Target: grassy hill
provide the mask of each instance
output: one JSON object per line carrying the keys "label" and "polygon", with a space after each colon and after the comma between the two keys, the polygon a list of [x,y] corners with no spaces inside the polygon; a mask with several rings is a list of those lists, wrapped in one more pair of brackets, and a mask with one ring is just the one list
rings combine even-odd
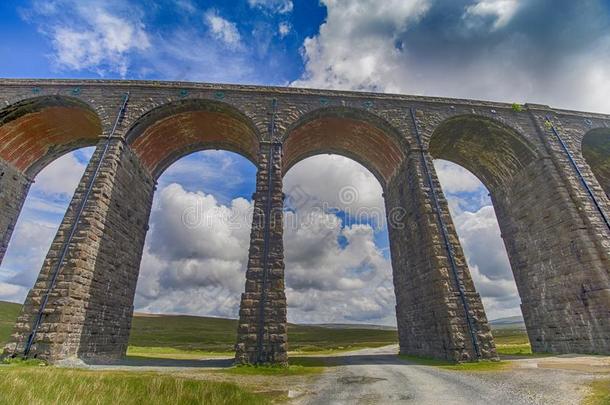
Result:
{"label": "grassy hill", "polygon": [[[236,340],[237,321],[232,319],[175,315],[157,315],[135,314],[133,321],[132,332],[130,338],[130,345],[141,347],[171,347],[184,350],[227,351],[232,351]],[[288,329],[290,350],[313,351],[359,347],[369,347],[397,343],[397,330],[386,330],[364,326],[344,328],[330,328],[326,326],[289,324]]]}
{"label": "grassy hill", "polygon": [[[130,353],[146,355],[160,350],[169,354],[193,351],[220,352],[231,352],[236,340],[237,320],[231,319],[177,315],[153,315],[136,313],[133,319],[132,332],[130,338]],[[397,331],[374,325],[308,325],[288,324],[289,351],[316,352],[364,347],[374,347],[397,343]],[[518,320],[511,319],[494,327],[494,321],[492,326],[499,353],[506,354],[530,354],[528,338],[523,329],[515,327]],[[0,301],[0,347],[7,341],[21,306],[22,305]]]}
{"label": "grassy hill", "polygon": [[[136,313],[133,319],[132,330],[129,345],[139,347],[172,348],[182,350],[195,350],[219,352],[232,351],[236,340],[237,321],[233,319],[176,315],[152,315]],[[290,350],[309,351],[315,351],[361,347],[371,347],[397,343],[397,334],[395,330],[380,329],[374,325],[370,327],[349,325],[349,327],[330,328],[326,326],[289,324],[288,329]],[[7,341],[22,305],[0,301],[0,347]]]}

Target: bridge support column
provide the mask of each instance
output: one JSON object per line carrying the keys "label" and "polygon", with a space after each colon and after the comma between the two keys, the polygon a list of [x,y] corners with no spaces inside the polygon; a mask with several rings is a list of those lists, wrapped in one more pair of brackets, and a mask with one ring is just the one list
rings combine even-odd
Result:
{"label": "bridge support column", "polygon": [[281,161],[282,157],[281,145],[265,143],[261,145],[259,155],[253,218],[245,290],[241,298],[235,362],[245,364],[274,363],[283,364],[287,363],[287,334],[286,301],[284,285],[283,224],[283,202]]}
{"label": "bridge support column", "polygon": [[31,180],[24,174],[3,160],[0,160],[0,256],[0,264],[1,264],[9,243],[10,239],[31,184]]}
{"label": "bridge support column", "polygon": [[[501,190],[492,190],[492,197],[522,303],[522,310],[533,351],[559,353],[597,353],[610,354],[610,231],[549,125],[544,122],[545,111],[531,113],[549,155],[533,162]],[[599,192],[597,198],[601,209],[610,217],[610,204],[592,174],[585,181]],[[555,122],[556,130],[565,136],[565,129]]]}
{"label": "bridge support column", "polygon": [[[426,356],[453,361],[462,361],[497,358],[495,346],[480,297],[476,291],[444,197],[429,154],[416,150],[411,150],[404,164],[385,189],[385,196],[396,299],[396,310],[400,349],[401,354]],[[447,244],[443,235],[440,218],[446,227]],[[426,169],[430,175],[432,184],[428,181]],[[449,256],[453,256],[453,267]]]}
{"label": "bridge support column", "polygon": [[[100,360],[119,358],[125,354],[131,323],[135,290],[155,183],[126,144],[120,138],[110,140],[107,152],[101,163],[97,177],[90,183],[102,155],[107,140],[100,141],[89,163],[48,253],[37,281],[29,293],[10,340],[5,349],[5,354],[22,355],[33,329],[43,301],[50,287],[53,274],[57,271],[56,281],[48,296],[30,351],[30,356],[56,361],[72,357],[89,358]],[[91,192],[77,223],[76,217],[87,190],[91,184]],[[67,242],[74,224],[74,235],[68,245]],[[57,262],[65,251],[65,257],[60,267]]]}

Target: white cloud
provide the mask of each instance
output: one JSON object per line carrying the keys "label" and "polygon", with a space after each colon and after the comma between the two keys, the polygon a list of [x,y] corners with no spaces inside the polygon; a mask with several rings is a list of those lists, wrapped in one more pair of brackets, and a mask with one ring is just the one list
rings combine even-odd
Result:
{"label": "white cloud", "polygon": [[229,46],[234,48],[239,46],[241,38],[238,30],[236,24],[221,17],[216,10],[208,10],[204,16],[205,21],[214,37]]}
{"label": "white cloud", "polygon": [[247,0],[250,7],[263,9],[267,11],[280,14],[284,14],[289,13],[293,11],[293,4],[292,0]]}
{"label": "white cloud", "polygon": [[[364,90],[492,100],[510,102],[530,102],[577,110],[610,111],[610,100],[603,95],[610,86],[610,74],[607,67],[610,63],[610,40],[607,10],[596,0],[585,4],[564,2],[556,7],[538,7],[534,1],[498,0],[481,0],[471,5],[466,1],[389,1],[385,2],[365,1],[355,3],[342,0],[322,0],[328,11],[326,22],[320,26],[319,34],[305,39],[302,50],[306,72],[291,85],[305,87]],[[551,23],[562,18],[563,26]]]}
{"label": "white cloud", "polygon": [[38,175],[35,180],[37,190],[47,195],[62,194],[70,198],[74,192],[83,173],[85,168],[85,164],[78,160],[73,153],[69,153],[52,162],[42,171]]}
{"label": "white cloud", "polygon": [[129,55],[133,52],[141,52],[147,50],[151,45],[146,28],[136,12],[130,9],[121,13],[111,10],[112,3],[95,2],[87,4],[68,0],[58,0],[44,5],[40,2],[35,4],[33,11],[45,19],[46,23],[41,30],[51,38],[54,50],[54,59],[59,68],[75,70],[92,69],[103,75],[108,72],[116,72],[125,77],[129,68]]}
{"label": "white cloud", "polygon": [[437,175],[445,193],[473,192],[481,189],[483,186],[479,179],[475,177],[472,173],[460,166],[447,161],[438,159],[434,161],[434,165]]}
{"label": "white cloud", "polygon": [[516,12],[519,6],[519,0],[478,0],[476,3],[467,7],[465,12],[463,18],[468,19],[475,17],[492,17],[494,20],[493,25],[493,29],[498,29],[506,25]]}
{"label": "white cloud", "polygon": [[278,26],[278,32],[281,38],[285,37],[286,36],[290,33],[291,27],[289,23],[285,22],[281,22]]}
{"label": "white cloud", "polygon": [[147,237],[137,290],[137,306],[139,310],[176,313],[185,312],[194,314],[236,317],[239,299],[244,286],[251,220],[252,204],[241,198],[233,199],[230,206],[220,205],[213,196],[202,192],[188,192],[180,185],[175,183],[162,188],[155,197],[154,207],[151,217],[151,228]]}
{"label": "white cloud", "polygon": [[372,0],[353,2],[342,0],[328,0],[322,2],[327,6],[328,15],[325,23],[321,25],[319,35],[305,39],[303,49],[306,66],[306,72],[303,78],[294,82],[294,86],[325,88],[391,90],[394,86],[387,83],[388,77],[392,75],[398,54],[393,41],[395,33],[403,31],[412,23],[416,22],[428,10],[428,2],[424,0],[393,0],[380,2]]}

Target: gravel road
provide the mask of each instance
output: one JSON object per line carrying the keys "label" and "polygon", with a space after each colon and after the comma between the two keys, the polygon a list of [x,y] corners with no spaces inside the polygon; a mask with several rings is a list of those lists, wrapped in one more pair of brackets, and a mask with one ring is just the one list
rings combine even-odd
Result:
{"label": "gravel road", "polygon": [[550,368],[539,368],[530,360],[525,360],[523,367],[517,359],[515,366],[507,370],[495,371],[470,372],[446,370],[435,367],[411,364],[396,357],[397,346],[389,346],[376,349],[366,349],[335,357],[339,366],[332,367],[311,385],[304,394],[294,399],[295,404],[392,404],[397,403],[432,404],[578,404],[586,392],[583,384],[595,375],[587,371]]}

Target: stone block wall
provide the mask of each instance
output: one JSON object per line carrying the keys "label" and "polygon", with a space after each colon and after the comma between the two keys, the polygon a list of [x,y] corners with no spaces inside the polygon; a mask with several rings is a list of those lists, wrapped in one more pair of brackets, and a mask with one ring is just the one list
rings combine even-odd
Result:
{"label": "stone block wall", "polygon": [[[50,294],[30,355],[52,361],[73,357],[104,359],[119,358],[125,354],[133,309],[133,300],[154,185],[147,173],[141,170],[135,157],[121,139],[113,139],[110,143],[68,248],[55,285]],[[5,349],[5,353],[17,355],[22,354],[54,272],[91,179],[105,148],[103,139],[98,145],[77,188],[71,203],[48,253],[37,281],[29,293],[10,340]]]}
{"label": "stone block wall", "polygon": [[[386,188],[385,196],[396,300],[396,311],[400,350],[402,354],[434,357],[452,361],[466,361],[481,358],[492,359],[497,358],[494,343],[480,297],[476,292],[443,195],[429,157],[429,165],[442,212],[436,212],[430,193],[430,187],[423,172],[423,160],[419,151],[412,150],[404,167]],[[453,251],[459,280],[453,275],[446,246],[441,235],[439,215],[446,225]],[[469,331],[464,304],[461,299],[457,283],[462,283],[473,329]],[[474,334],[480,353],[475,348],[472,339]]]}
{"label": "stone block wall", "polygon": [[[284,197],[282,191],[282,150],[280,145],[264,143],[261,147],[254,199],[254,208],[248,264],[246,276],[245,291],[242,295],[240,308],[235,359],[237,363],[276,363],[283,364],[287,363],[287,336],[286,299],[284,287],[283,224],[283,209]],[[264,244],[267,236],[269,244]]]}

